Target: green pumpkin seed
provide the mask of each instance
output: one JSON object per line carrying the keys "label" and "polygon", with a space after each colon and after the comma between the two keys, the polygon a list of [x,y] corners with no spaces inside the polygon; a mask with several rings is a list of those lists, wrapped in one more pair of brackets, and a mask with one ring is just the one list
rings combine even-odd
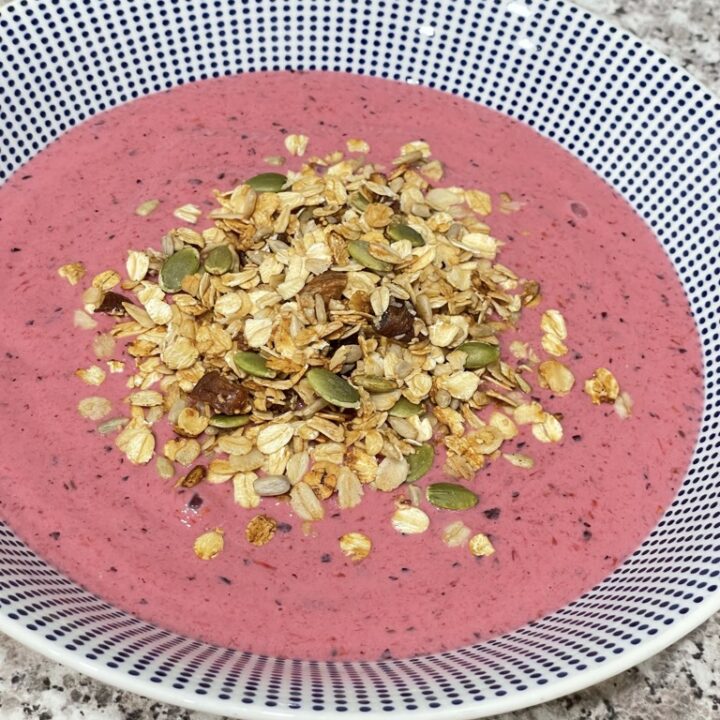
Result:
{"label": "green pumpkin seed", "polygon": [[477,495],[467,488],[461,485],[452,483],[436,483],[429,485],[426,489],[426,496],[428,501],[434,506],[441,509],[456,510],[464,510],[472,508],[477,504],[479,499]]}
{"label": "green pumpkin seed", "polygon": [[455,483],[434,483],[426,487],[425,494],[429,503],[444,510],[468,510],[472,507],[476,506],[478,502],[478,497],[473,491]]}
{"label": "green pumpkin seed", "polygon": [[209,423],[210,426],[223,429],[229,429],[241,427],[247,424],[250,420],[250,416],[246,415],[225,415],[219,414],[210,418]]}
{"label": "green pumpkin seed", "polygon": [[159,273],[160,286],[166,292],[174,293],[180,290],[184,278],[197,272],[200,266],[198,251],[194,247],[187,246],[170,255],[164,262]]}
{"label": "green pumpkin seed", "polygon": [[276,377],[276,372],[270,368],[268,368],[266,359],[257,353],[240,351],[234,354],[234,363],[238,369],[245,372],[250,375],[268,379],[272,379]]}
{"label": "green pumpkin seed", "polygon": [[397,389],[397,383],[391,379],[373,375],[357,375],[352,378],[355,385],[361,387],[371,393],[385,393]]}
{"label": "green pumpkin seed", "polygon": [[233,259],[233,255],[231,249],[226,245],[220,245],[213,248],[206,257],[204,263],[204,269],[209,273],[213,275],[221,275],[229,271],[232,265]]}
{"label": "green pumpkin seed", "polygon": [[434,449],[432,445],[426,443],[421,445],[411,454],[405,457],[408,464],[408,474],[405,482],[415,482],[426,474],[432,467],[434,460]]}
{"label": "green pumpkin seed", "polygon": [[357,191],[350,194],[349,199],[349,204],[356,209],[362,212],[366,209],[370,202],[358,191]]}
{"label": "green pumpkin seed", "polygon": [[420,414],[423,410],[422,405],[416,404],[411,402],[404,397],[401,397],[389,411],[389,415],[394,417],[405,418]]}
{"label": "green pumpkin seed", "polygon": [[246,184],[253,188],[257,192],[280,192],[287,181],[287,177],[279,173],[265,172],[254,176],[246,181]]}
{"label": "green pumpkin seed", "polygon": [[348,243],[348,251],[352,258],[361,265],[371,270],[378,272],[388,272],[393,269],[393,265],[377,258],[372,255],[369,250],[369,243],[361,240],[353,240]]}
{"label": "green pumpkin seed", "polygon": [[413,228],[408,225],[400,223],[397,223],[388,225],[386,232],[391,241],[409,240],[413,247],[418,247],[423,246],[425,242],[421,234]]}
{"label": "green pumpkin seed", "polygon": [[488,343],[476,341],[470,341],[460,345],[457,349],[466,353],[465,368],[470,369],[476,369],[484,367],[498,360],[500,355],[500,350],[499,346]]}
{"label": "green pumpkin seed", "polygon": [[306,375],[308,381],[313,390],[323,399],[332,404],[340,407],[349,408],[357,408],[360,404],[360,399],[358,391],[345,379],[327,370],[319,368],[312,368]]}

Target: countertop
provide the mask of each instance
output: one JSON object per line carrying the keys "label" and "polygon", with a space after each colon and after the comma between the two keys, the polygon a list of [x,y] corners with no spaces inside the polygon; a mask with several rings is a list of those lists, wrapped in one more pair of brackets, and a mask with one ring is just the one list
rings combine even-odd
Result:
{"label": "countertop", "polygon": [[[681,641],[659,655],[611,680],[585,691],[530,710],[502,716],[499,720],[679,720],[709,720],[720,715],[720,617],[716,616]],[[151,720],[212,720],[211,716],[179,709],[106,686],[48,660],[4,636],[0,636],[0,720]],[[629,30],[675,60],[720,95],[720,22],[714,12],[717,0],[577,0],[579,4]]]}

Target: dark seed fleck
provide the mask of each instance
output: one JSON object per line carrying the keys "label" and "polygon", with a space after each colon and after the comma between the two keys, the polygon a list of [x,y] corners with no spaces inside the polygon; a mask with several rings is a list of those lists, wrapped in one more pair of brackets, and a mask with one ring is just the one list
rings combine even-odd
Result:
{"label": "dark seed fleck", "polygon": [[497,507],[486,510],[482,512],[485,516],[485,517],[491,520],[499,519],[501,513],[501,509]]}
{"label": "dark seed fleck", "polygon": [[96,311],[97,312],[114,316],[123,316],[127,314],[125,309],[122,303],[130,303],[132,304],[130,300],[121,294],[110,291],[106,293],[101,304]]}

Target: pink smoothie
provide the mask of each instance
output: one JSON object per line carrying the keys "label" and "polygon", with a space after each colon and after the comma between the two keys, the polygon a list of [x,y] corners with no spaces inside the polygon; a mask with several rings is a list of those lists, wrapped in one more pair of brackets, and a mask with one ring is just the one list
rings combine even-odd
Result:
{"label": "pink smoothie", "polygon": [[[399,657],[453,648],[508,631],[562,606],[604,578],[642,541],[672,499],[688,466],[702,405],[699,344],[686,300],[670,263],[650,231],[621,198],[576,159],[525,126],[474,104],[431,90],[339,74],[252,74],[195,84],[139,100],[94,118],[65,135],[23,168],[0,191],[0,246],[3,280],[0,286],[0,428],[2,432],[0,514],[35,550],[86,587],[140,617],[197,638],[254,652],[314,659]],[[476,509],[459,514],[428,508],[432,525],[425,535],[399,536],[391,527],[392,497],[368,491],[362,505],[350,511],[334,511],[307,537],[285,502],[267,502],[263,508],[283,525],[273,542],[259,549],[247,544],[242,530],[253,512],[234,506],[227,484],[179,492],[150,467],[134,467],[75,410],[80,398],[97,393],[122,403],[125,377],[112,374],[100,389],[84,385],[73,372],[96,362],[89,345],[96,330],[74,330],[71,317],[82,292],[57,276],[59,265],[83,259],[91,275],[107,267],[123,268],[128,247],[158,247],[164,231],[175,224],[173,209],[187,202],[210,208],[212,188],[230,189],[238,181],[267,169],[262,157],[284,153],[283,138],[289,131],[306,133],[316,154],[343,147],[347,137],[363,137],[371,143],[373,160],[390,160],[405,141],[424,137],[447,168],[445,183],[508,193],[525,204],[520,213],[491,215],[492,233],[506,242],[501,261],[523,275],[541,280],[545,304],[529,312],[516,337],[538,345],[541,308],[559,307],[567,319],[571,352],[566,359],[579,381],[574,392],[562,399],[537,391],[547,408],[564,415],[565,441],[555,446],[540,445],[525,431],[514,445],[537,460],[534,471],[520,470],[501,460],[482,471],[472,485],[482,498]],[[610,367],[635,401],[634,415],[623,422],[609,406],[592,406],[580,387],[598,366]],[[447,548],[439,538],[442,528],[456,518],[491,537],[497,551],[491,558],[474,559],[465,548]],[[191,551],[195,536],[215,525],[226,529],[226,550],[212,562],[201,562]],[[372,556],[356,566],[342,556],[336,539],[347,531],[363,531],[375,541]],[[134,208],[151,197],[162,203],[148,219],[135,216]]]}

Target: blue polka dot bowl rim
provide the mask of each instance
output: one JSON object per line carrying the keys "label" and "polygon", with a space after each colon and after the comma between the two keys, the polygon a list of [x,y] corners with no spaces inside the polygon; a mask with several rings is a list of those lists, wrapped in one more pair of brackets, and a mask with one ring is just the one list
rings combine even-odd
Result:
{"label": "blue polka dot bowl rim", "polygon": [[691,303],[703,347],[706,398],[700,437],[679,494],[645,543],[602,583],[563,609],[509,634],[451,652],[382,662],[313,662],[276,659],[208,645],[149,624],[103,601],[47,565],[0,522],[0,629],[37,651],[107,683],[167,702],[234,717],[258,718],[342,716],[355,717],[384,711],[416,718],[477,718],[525,707],[587,687],[642,661],[686,634],[720,608],[720,480],[720,390],[718,386],[720,241],[718,145],[720,102],[679,68],[632,37],[573,5],[553,0],[409,0],[401,2],[228,0],[17,0],[0,10],[0,183],[64,130],[96,113],[139,96],[203,78],[262,69],[320,69],[373,75],[432,86],[512,115],[573,152],[622,194],[651,226],[671,258]]}

